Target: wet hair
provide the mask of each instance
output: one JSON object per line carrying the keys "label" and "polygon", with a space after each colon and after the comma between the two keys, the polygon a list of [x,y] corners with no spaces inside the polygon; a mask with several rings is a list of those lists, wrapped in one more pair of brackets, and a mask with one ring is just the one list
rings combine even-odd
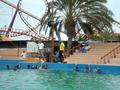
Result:
{"label": "wet hair", "polygon": [[8,71],[10,68],[10,67],[7,63],[6,67]]}
{"label": "wet hair", "polygon": [[25,51],[26,50],[22,51],[25,52]]}
{"label": "wet hair", "polygon": [[15,65],[13,70],[16,71],[17,69],[17,67]]}
{"label": "wet hair", "polygon": [[31,67],[28,63],[27,68],[30,69],[31,69]]}
{"label": "wet hair", "polygon": [[101,73],[101,69],[99,68],[97,68],[96,71],[96,73]]}

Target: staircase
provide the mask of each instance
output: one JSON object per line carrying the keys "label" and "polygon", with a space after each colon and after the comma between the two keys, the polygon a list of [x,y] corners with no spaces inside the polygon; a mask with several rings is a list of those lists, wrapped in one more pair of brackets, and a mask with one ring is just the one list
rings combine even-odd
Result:
{"label": "staircase", "polygon": [[109,52],[114,48],[118,46],[119,44],[120,46],[120,43],[93,43],[95,44],[91,44],[91,49],[85,53],[80,52],[76,52],[72,55],[70,55],[70,57],[68,57],[64,60],[67,61],[67,63],[76,64],[101,64],[101,57],[108,53]]}

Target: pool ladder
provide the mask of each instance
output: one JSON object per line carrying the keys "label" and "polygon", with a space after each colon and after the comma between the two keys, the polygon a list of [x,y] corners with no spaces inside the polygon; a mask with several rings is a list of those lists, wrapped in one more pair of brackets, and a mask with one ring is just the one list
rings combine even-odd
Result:
{"label": "pool ladder", "polygon": [[89,73],[90,71],[91,73],[91,64],[88,64],[85,69],[85,72]]}

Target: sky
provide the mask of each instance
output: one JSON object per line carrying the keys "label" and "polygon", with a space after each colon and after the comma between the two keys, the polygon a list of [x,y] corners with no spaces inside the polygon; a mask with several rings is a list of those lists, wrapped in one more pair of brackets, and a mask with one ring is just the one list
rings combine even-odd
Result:
{"label": "sky", "polygon": [[[28,11],[35,15],[36,17],[37,15],[40,19],[44,14],[46,9],[45,5],[44,0],[23,0],[22,5],[21,3],[21,7],[27,11]],[[11,21],[13,14],[14,16],[15,9],[14,9],[0,1],[0,28],[5,26],[6,25],[8,27]],[[113,18],[119,22],[120,22],[120,0],[108,0],[108,3],[106,5],[113,13],[114,14]],[[27,27],[22,21],[19,16],[18,14],[17,17],[14,23],[13,28],[26,29],[27,29]],[[23,13],[24,18],[34,27],[38,22],[38,21],[24,14]],[[119,32],[120,34],[120,28],[119,28],[115,26],[113,26],[113,28],[115,32]],[[17,0],[6,0],[14,4],[15,4],[19,1]],[[63,35],[61,36],[65,39],[67,39],[65,35]],[[25,37],[24,39],[28,39],[30,37]],[[19,38],[14,38],[17,39]],[[47,0],[49,1],[51,0]],[[21,38],[23,39],[23,37]]]}
{"label": "sky", "polygon": [[[108,0],[108,3],[106,5],[113,13],[114,14],[113,18],[119,22],[120,22],[120,3],[119,5],[120,1],[120,0],[115,0],[117,1],[113,0]],[[116,27],[114,26],[113,28],[115,32],[119,32],[120,34],[120,28]],[[120,25],[118,26],[120,27]]]}

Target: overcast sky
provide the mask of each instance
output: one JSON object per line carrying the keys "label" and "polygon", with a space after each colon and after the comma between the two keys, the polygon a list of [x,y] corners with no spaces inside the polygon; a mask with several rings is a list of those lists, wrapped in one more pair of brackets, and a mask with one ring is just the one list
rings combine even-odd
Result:
{"label": "overcast sky", "polygon": [[[32,13],[37,16],[41,17],[44,13],[46,8],[45,9],[45,5],[44,0],[23,0],[22,4],[22,8]],[[11,20],[15,10],[2,2],[0,2],[0,27],[4,27],[5,25],[9,26]],[[108,0],[108,3],[106,4],[109,9],[113,12],[114,16],[113,16],[115,20],[118,20],[116,21],[120,22],[120,0]],[[14,28],[20,28],[22,29],[27,28],[23,22],[21,20],[19,16],[20,15],[18,15],[13,27]],[[23,16],[27,19],[30,24],[34,26],[39,21],[34,20],[29,17],[25,15]],[[114,28],[113,28],[115,32],[120,32],[120,29],[114,26]],[[18,0],[7,0],[13,3],[14,4],[16,4]],[[32,20],[32,24],[31,22]]]}

